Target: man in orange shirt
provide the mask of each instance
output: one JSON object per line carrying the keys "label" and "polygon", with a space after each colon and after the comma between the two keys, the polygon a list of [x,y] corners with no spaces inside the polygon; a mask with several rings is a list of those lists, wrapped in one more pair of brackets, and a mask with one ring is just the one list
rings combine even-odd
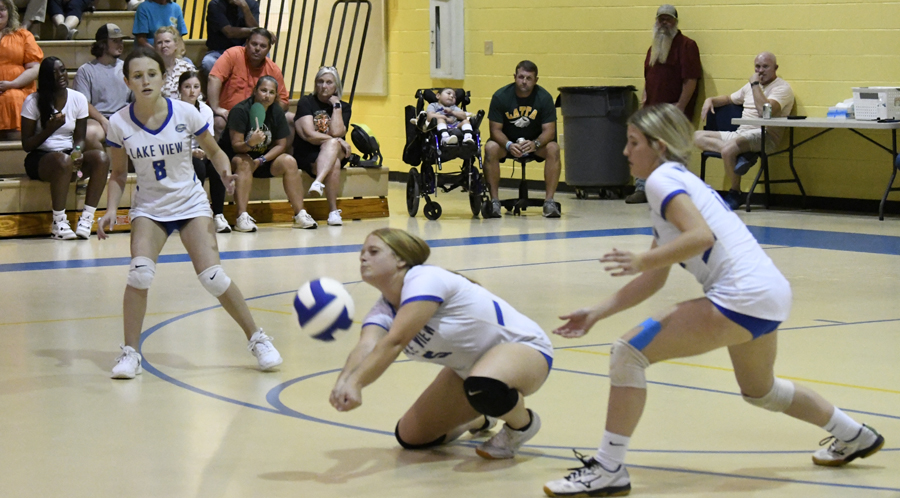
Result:
{"label": "man in orange shirt", "polygon": [[[266,75],[274,77],[278,83],[279,103],[286,112],[289,104],[289,96],[281,70],[267,55],[274,40],[274,35],[264,28],[253,28],[245,46],[233,47],[225,51],[212,68],[208,81],[208,99],[215,116],[215,134],[218,138],[225,127],[229,111],[236,104],[250,97],[254,87],[259,78]],[[292,123],[293,115],[289,112],[288,122]]]}

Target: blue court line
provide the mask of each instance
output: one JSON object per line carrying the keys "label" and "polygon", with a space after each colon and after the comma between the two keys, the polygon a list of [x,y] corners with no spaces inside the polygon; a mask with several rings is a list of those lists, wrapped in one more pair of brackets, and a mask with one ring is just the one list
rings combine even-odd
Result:
{"label": "blue court line", "polygon": [[[747,226],[760,244],[879,254],[900,255],[900,237],[797,229]],[[432,248],[568,239],[640,235],[650,235],[653,231],[648,227],[573,231],[473,237],[427,240]],[[343,245],[242,251],[228,251],[220,253],[221,260],[252,259],[329,254],[357,253],[361,248],[360,244]],[[9,272],[116,266],[126,266],[131,262],[129,257],[13,263],[0,264],[0,273]],[[190,260],[187,254],[169,254],[159,256],[158,263],[182,263]]]}
{"label": "blue court line", "polygon": [[[270,390],[266,397],[268,402],[280,412],[285,415],[312,422],[320,423],[332,426],[387,436],[394,436],[393,431],[386,431],[337,422],[308,415],[290,408],[283,404],[280,399],[281,393],[289,387],[302,381],[325,375],[338,373],[343,369],[337,368],[303,376],[283,383]],[[830,483],[804,480],[736,474],[688,469],[627,464],[629,468],[721,477],[818,486],[885,491],[900,491],[900,488],[895,488],[838,483]],[[629,449],[629,452],[642,453],[705,454],[808,454],[810,450],[782,451],[725,451]],[[530,451],[519,451],[519,455],[564,460],[571,460],[571,458]],[[569,446],[525,445],[527,449],[571,450]],[[464,440],[453,442],[457,445],[473,447],[480,443],[476,441]],[[557,369],[565,372],[588,374],[584,372]],[[898,451],[900,448],[881,449],[881,451]],[[678,387],[689,387],[672,384],[663,384]],[[579,448],[588,451],[594,448]],[[402,364],[412,360],[401,360]],[[730,394],[723,391],[709,391]]]}
{"label": "blue court line", "polygon": [[[292,409],[284,404],[280,399],[281,393],[287,388],[302,381],[321,376],[341,372],[341,368],[317,372],[281,383],[266,393],[266,400],[272,407],[262,406],[230,398],[198,388],[161,372],[145,358],[142,363],[147,372],[167,382],[195,393],[240,406],[342,428],[389,436],[393,436],[393,432],[340,423],[311,416]],[[857,489],[896,491],[900,489],[870,486],[797,480],[712,472],[675,468],[629,465],[632,468],[732,478]],[[184,318],[220,307],[220,305],[214,305],[177,316],[164,321],[148,329],[141,334],[139,350],[150,336],[164,327]],[[649,381],[651,383],[671,387],[692,389],[720,394],[735,395],[740,394],[725,391],[668,383]],[[805,453],[809,450],[787,451],[740,451],[732,450],[714,452],[725,454],[766,454]],[[675,453],[690,454],[713,453],[713,451],[693,450],[670,450],[632,449],[633,452],[654,453]],[[564,460],[571,458],[524,451],[519,454]],[[556,368],[562,372],[601,377],[608,377],[607,375]],[[863,413],[868,415],[900,419],[900,417],[863,411],[843,409],[848,412]],[[557,349],[569,349],[606,346],[610,343],[562,347]],[[253,297],[246,300],[255,300],[285,294],[292,291],[286,291]],[[527,448],[538,448],[566,450],[570,447],[536,446],[526,445]],[[462,441],[457,444],[472,446],[477,442],[469,441]],[[888,448],[880,451],[896,451],[900,448]],[[401,360],[396,363],[410,362],[412,360]]]}
{"label": "blue court line", "polygon": [[[877,486],[845,484],[839,483],[831,483],[783,478],[756,476],[697,470],[689,469],[627,464],[628,468],[662,471],[663,472],[672,472],[717,477],[777,482],[792,484],[804,484],[808,485],[867,490],[899,492],[900,488],[881,487]],[[519,452],[519,454],[524,455],[549,458],[563,460],[572,460],[572,457],[566,457],[530,452]],[[629,448],[629,452],[634,451]]]}

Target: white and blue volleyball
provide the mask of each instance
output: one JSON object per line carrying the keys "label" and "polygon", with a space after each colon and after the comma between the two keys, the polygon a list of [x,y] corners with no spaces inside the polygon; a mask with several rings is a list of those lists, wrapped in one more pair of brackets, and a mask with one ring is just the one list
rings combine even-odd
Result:
{"label": "white and blue volleyball", "polygon": [[301,329],[315,339],[325,341],[333,341],[335,332],[349,329],[352,324],[352,318],[355,310],[353,300],[342,284],[336,280],[329,278],[320,278],[306,283],[298,289],[294,301],[294,306]]}

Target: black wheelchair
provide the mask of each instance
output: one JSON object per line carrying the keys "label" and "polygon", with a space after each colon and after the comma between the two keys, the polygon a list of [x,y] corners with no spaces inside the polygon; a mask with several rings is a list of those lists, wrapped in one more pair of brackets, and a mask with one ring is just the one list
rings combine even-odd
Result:
{"label": "black wheelchair", "polygon": [[[483,206],[488,200],[482,169],[481,140],[478,128],[484,116],[484,112],[480,111],[470,118],[474,143],[441,144],[441,135],[435,128],[436,123],[418,117],[430,103],[436,102],[440,88],[418,89],[415,95],[417,102],[416,106],[406,106],[405,112],[407,140],[403,155],[404,162],[412,166],[408,174],[406,198],[409,217],[416,217],[422,197],[425,201],[423,212],[428,220],[437,220],[442,214],[441,205],[431,198],[437,195],[438,189],[446,193],[458,188],[464,192],[468,192],[471,211],[475,218],[480,214]],[[470,101],[470,92],[456,88],[456,105],[465,111]],[[462,163],[458,172],[443,172],[444,163],[454,159],[461,159]]]}

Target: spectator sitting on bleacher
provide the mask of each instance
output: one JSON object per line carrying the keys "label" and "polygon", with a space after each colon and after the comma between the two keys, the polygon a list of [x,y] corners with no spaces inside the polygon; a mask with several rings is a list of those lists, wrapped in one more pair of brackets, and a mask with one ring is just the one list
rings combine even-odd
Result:
{"label": "spectator sitting on bleacher", "polygon": [[341,210],[337,209],[337,194],[340,187],[340,170],[347,162],[350,156],[350,146],[345,140],[352,112],[349,103],[341,101],[342,91],[341,79],[334,67],[323,67],[316,73],[314,92],[301,98],[297,105],[295,128],[297,133],[293,140],[293,154],[300,169],[307,172],[314,180],[309,192],[320,196],[325,193],[329,206],[328,225],[342,226]]}
{"label": "spectator sitting on bleacher", "polygon": [[22,22],[22,27],[28,30],[32,33],[36,40],[40,40],[40,34],[42,23],[46,20],[47,0],[15,0],[14,3],[17,8],[25,11],[20,18]]}
{"label": "spectator sitting on bleacher", "polygon": [[73,83],[73,89],[83,94],[89,101],[89,118],[87,122],[86,145],[88,149],[103,149],[109,124],[108,117],[127,105],[130,97],[130,91],[124,82],[123,69],[123,62],[120,58],[124,49],[124,34],[118,26],[110,23],[102,26],[97,30],[91,52],[96,58],[78,68]]}
{"label": "spectator sitting on bleacher", "polygon": [[[231,159],[232,168],[237,176],[234,197],[238,214],[234,230],[244,232],[256,232],[257,226],[247,210],[253,177],[264,178],[283,177],[284,190],[294,211],[293,228],[314,229],[318,225],[304,208],[301,173],[294,158],[285,152],[288,137],[293,134],[281,106],[277,104],[279,83],[272,76],[262,76],[257,81],[251,97],[235,105],[229,114],[227,126],[219,142],[220,147]],[[265,109],[264,122],[252,121],[252,107],[258,103]]]}
{"label": "spectator sitting on bleacher", "polygon": [[[278,84],[278,103],[286,113],[290,101],[281,70],[267,55],[275,36],[264,28],[254,28],[245,45],[227,49],[214,65],[209,77],[207,91],[209,104],[215,114],[215,135],[219,137],[227,122],[229,112],[232,107],[251,96],[253,89],[261,76],[272,76]],[[289,124],[292,123],[293,113],[287,113]]]}
{"label": "spectator sitting on bleacher", "polygon": [[[192,137],[192,161],[197,178],[202,184],[208,176],[210,183],[210,196],[216,230],[221,233],[229,233],[231,229],[224,217],[223,212],[225,188],[218,173],[197,141],[196,137]],[[178,83],[178,98],[183,101],[195,106],[203,119],[209,125],[211,134],[213,133],[214,117],[212,110],[208,105],[201,101],[202,92],[199,74],[196,70],[190,70],[181,74]]]}
{"label": "spectator sitting on bleacher", "polygon": [[19,117],[24,99],[35,90],[34,82],[37,77],[43,53],[30,32],[20,27],[18,13],[12,0],[0,0],[0,140],[17,140],[21,138]]}
{"label": "spectator sitting on bleacher", "polygon": [[[26,98],[22,108],[22,147],[28,153],[25,160],[25,169],[29,178],[50,183],[53,217],[51,232],[53,238],[66,240],[78,238],[86,239],[90,237],[95,211],[106,184],[109,170],[109,158],[103,150],[86,150],[84,142],[89,104],[83,94],[68,88],[68,77],[65,65],[57,57],[48,57],[40,65],[37,91]],[[73,233],[65,214],[69,182],[82,175],[90,178],[87,188],[83,212]]]}
{"label": "spectator sitting on bleacher", "polygon": [[181,8],[178,4],[167,0],[146,0],[137,7],[134,19],[133,32],[135,39],[135,45],[142,45],[154,50],[154,35],[161,26],[173,26],[183,37],[188,33]]}
{"label": "spectator sitting on bleacher", "polygon": [[76,29],[80,22],[84,12],[92,8],[93,0],[48,0],[48,12],[55,27],[55,39],[60,40],[74,40],[78,30]]}
{"label": "spectator sitting on bleacher", "polygon": [[258,27],[259,11],[259,3],[255,0],[210,0],[207,9],[207,39],[206,43],[208,51],[202,59],[201,66],[206,74],[210,73],[217,59],[229,48],[243,45],[251,33],[252,29]]}
{"label": "spectator sitting on bleacher", "polygon": [[163,26],[156,31],[154,41],[155,48],[162,58],[165,64],[165,81],[162,91],[162,96],[169,98],[179,98],[179,80],[182,73],[196,70],[195,66],[191,60],[185,57],[185,46],[182,38],[173,26]]}

